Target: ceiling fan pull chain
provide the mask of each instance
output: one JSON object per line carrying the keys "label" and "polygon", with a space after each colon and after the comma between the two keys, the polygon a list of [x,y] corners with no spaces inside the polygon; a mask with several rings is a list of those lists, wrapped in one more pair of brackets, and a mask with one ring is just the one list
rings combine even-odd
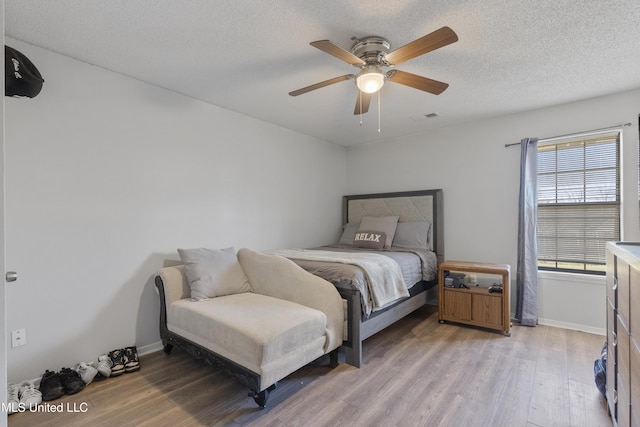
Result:
{"label": "ceiling fan pull chain", "polygon": [[380,120],[381,114],[380,115],[381,108],[380,95],[380,91],[377,92],[378,98],[378,131],[379,135],[381,133],[380,124],[381,118]]}
{"label": "ceiling fan pull chain", "polygon": [[360,118],[360,125],[362,128],[363,124],[363,120],[362,107],[362,93],[363,92],[359,91],[359,100]]}

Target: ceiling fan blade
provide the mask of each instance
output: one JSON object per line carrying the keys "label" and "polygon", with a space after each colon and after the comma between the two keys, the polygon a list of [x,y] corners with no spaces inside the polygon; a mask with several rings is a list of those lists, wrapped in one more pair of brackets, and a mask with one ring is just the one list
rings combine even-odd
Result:
{"label": "ceiling fan blade", "polygon": [[320,40],[309,43],[310,45],[315,47],[345,62],[355,66],[364,65],[366,61],[364,61],[350,52],[336,45],[328,40]]}
{"label": "ceiling fan blade", "polygon": [[397,70],[392,70],[387,73],[387,77],[390,81],[437,95],[438,95],[448,88],[449,84],[410,73]]}
{"label": "ceiling fan blade", "polygon": [[445,46],[455,42],[458,40],[457,34],[450,28],[445,26],[433,32],[403,46],[389,53],[385,57],[386,61],[390,64],[396,65],[416,57]]}
{"label": "ceiling fan blade", "polygon": [[360,91],[357,97],[356,104],[354,111],[354,115],[363,114],[368,112],[369,107],[372,95],[372,94]]}
{"label": "ceiling fan blade", "polygon": [[288,93],[291,96],[297,96],[320,88],[343,81],[353,79],[354,77],[353,73],[337,77],[317,83],[300,89]]}

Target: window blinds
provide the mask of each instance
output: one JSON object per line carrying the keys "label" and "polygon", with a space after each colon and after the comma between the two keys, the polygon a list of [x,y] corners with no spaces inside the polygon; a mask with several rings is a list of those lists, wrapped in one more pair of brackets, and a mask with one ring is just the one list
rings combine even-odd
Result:
{"label": "window blinds", "polygon": [[540,269],[603,274],[606,267],[606,241],[620,240],[620,203],[619,132],[538,146],[538,265]]}

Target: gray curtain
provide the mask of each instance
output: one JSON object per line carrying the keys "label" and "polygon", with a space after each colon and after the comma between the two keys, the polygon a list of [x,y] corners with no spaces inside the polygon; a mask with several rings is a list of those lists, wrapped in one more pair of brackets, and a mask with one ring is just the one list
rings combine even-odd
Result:
{"label": "gray curtain", "polygon": [[520,188],[519,201],[518,246],[516,289],[516,320],[525,326],[536,326],[538,322],[537,297],[537,235],[536,231],[537,219],[537,138],[524,138],[521,142]]}

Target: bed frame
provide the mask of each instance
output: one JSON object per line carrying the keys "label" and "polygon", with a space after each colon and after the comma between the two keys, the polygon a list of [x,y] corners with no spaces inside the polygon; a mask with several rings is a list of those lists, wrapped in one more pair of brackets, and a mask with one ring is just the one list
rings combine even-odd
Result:
{"label": "bed frame", "polygon": [[[442,189],[343,196],[343,223],[358,222],[365,216],[399,216],[401,222],[428,220],[432,223],[429,238],[431,248],[436,254],[438,263],[444,262],[444,241],[443,196]],[[375,334],[429,302],[437,305],[437,277],[429,282],[422,282],[414,286],[421,290],[383,310],[375,312],[363,318],[360,292],[355,289],[337,288],[341,295],[347,301],[348,335],[343,345],[347,363],[360,368],[362,361],[362,341]]]}

